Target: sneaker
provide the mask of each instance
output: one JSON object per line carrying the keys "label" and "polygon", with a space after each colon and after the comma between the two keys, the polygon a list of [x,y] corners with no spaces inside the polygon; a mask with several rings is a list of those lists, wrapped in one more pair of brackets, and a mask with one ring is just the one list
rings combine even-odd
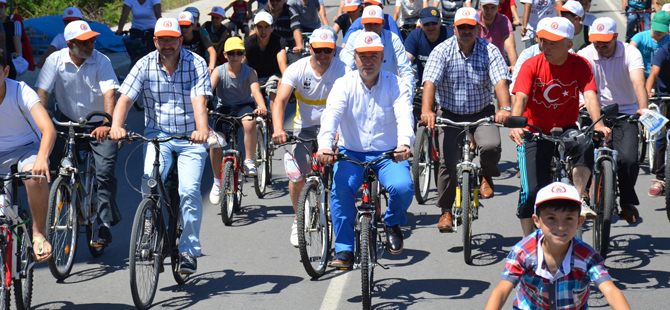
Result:
{"label": "sneaker", "polygon": [[220,203],[221,197],[221,189],[220,184],[219,184],[215,182],[212,187],[210,192],[209,197],[210,202],[214,205],[218,205]]}
{"label": "sneaker", "polygon": [[247,177],[254,177],[257,175],[257,171],[256,169],[254,160],[245,160],[244,163],[244,172]]}
{"label": "sneaker", "polygon": [[584,216],[588,219],[594,219],[598,216],[597,215],[584,200],[582,200],[580,216]]}
{"label": "sneaker", "polygon": [[181,253],[180,258],[181,263],[180,264],[180,271],[178,271],[182,274],[192,274],[196,272],[197,270],[197,262],[196,258],[193,254],[187,253],[183,252],[185,253]]}
{"label": "sneaker", "polygon": [[299,245],[298,236],[297,223],[295,220],[292,225],[291,232],[290,240],[292,245],[297,248]]}
{"label": "sneaker", "polygon": [[104,225],[101,225],[98,232],[98,238],[97,240],[93,240],[91,241],[91,245],[95,247],[105,247],[112,243],[113,239],[112,235],[111,230],[110,228]]}
{"label": "sneaker", "polygon": [[665,181],[656,179],[652,181],[652,185],[649,190],[648,193],[649,196],[654,198],[664,194],[665,188]]}
{"label": "sneaker", "polygon": [[349,268],[353,265],[354,261],[354,253],[350,251],[340,251],[342,252],[337,253],[334,259],[331,263],[332,268],[333,267],[340,268]]}

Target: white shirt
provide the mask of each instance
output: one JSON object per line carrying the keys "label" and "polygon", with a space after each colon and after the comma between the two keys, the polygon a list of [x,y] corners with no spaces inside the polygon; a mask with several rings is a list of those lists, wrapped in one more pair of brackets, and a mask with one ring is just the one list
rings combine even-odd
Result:
{"label": "white shirt", "polygon": [[157,19],[154,12],[154,6],[161,3],[160,0],[146,0],[144,4],[140,5],[138,0],[124,0],[124,5],[128,5],[130,7],[132,14],[131,24],[131,28],[141,30],[154,29]]}
{"label": "white shirt", "polygon": [[520,0],[520,2],[524,4],[529,3],[531,4],[531,10],[528,22],[528,25],[532,27],[537,32],[537,24],[542,18],[547,17],[554,17],[558,16],[557,11],[554,9],[556,5],[554,0]]}
{"label": "white shirt", "polygon": [[66,41],[64,38],[64,34],[60,33],[53,39],[50,45],[56,47],[57,50],[60,50],[64,48],[67,48]]}
{"label": "white shirt", "polygon": [[339,125],[340,135],[338,145],[355,152],[389,151],[403,145],[412,145],[414,139],[412,105],[409,89],[401,82],[397,76],[381,69],[377,83],[370,89],[363,82],[358,71],[352,71],[336,81],[328,97],[327,104],[321,118],[321,127],[318,137],[319,149],[330,148]]}
{"label": "white shirt", "polygon": [[396,7],[400,7],[400,13],[397,22],[398,27],[402,27],[406,21],[412,24],[418,22],[420,12],[423,8],[423,4],[425,0],[416,0],[412,3],[408,0],[396,0]]}
{"label": "white shirt", "polygon": [[620,41],[617,41],[616,49],[612,57],[606,58],[599,55],[593,44],[589,45],[577,53],[589,61],[593,71],[594,77],[598,90],[598,94],[600,103],[603,107],[617,103],[619,106],[619,113],[630,114],[635,114],[639,107],[634,87],[630,78],[630,72],[636,69],[644,69],[644,65],[641,53],[636,47]]}
{"label": "white shirt", "polygon": [[5,79],[6,87],[6,94],[4,99],[0,105],[0,141],[0,152],[5,152],[14,150],[22,147],[32,142],[39,141],[33,129],[39,133],[38,129],[34,122],[30,112],[34,105],[40,102],[39,98],[33,89],[23,82],[19,82],[7,78]]}
{"label": "white shirt", "polygon": [[311,56],[303,58],[292,64],[286,69],[282,78],[282,84],[287,84],[295,89],[295,95],[298,103],[296,106],[296,115],[294,119],[294,128],[305,128],[320,125],[322,113],[326,105],[326,101],[335,81],[351,70],[340,60],[336,58],[332,59],[329,67],[323,75],[319,77],[315,74],[310,62]]}
{"label": "white shirt", "polygon": [[[55,52],[48,57],[39,75],[36,87],[51,93],[55,87],[55,97],[58,109],[67,117],[74,120],[87,116],[91,111],[104,111],[104,94],[109,90],[119,88],[119,84],[109,58],[96,50],[78,67],[74,64],[69,53],[69,49],[65,48]],[[101,121],[102,117],[94,117],[92,121]]]}

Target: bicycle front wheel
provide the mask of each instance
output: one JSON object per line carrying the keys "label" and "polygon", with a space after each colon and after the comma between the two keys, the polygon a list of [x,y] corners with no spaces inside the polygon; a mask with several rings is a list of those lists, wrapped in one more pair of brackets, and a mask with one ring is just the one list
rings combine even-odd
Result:
{"label": "bicycle front wheel", "polygon": [[13,286],[17,310],[26,310],[30,309],[32,299],[33,285],[33,268],[35,261],[32,245],[32,224],[30,220],[30,216],[27,211],[21,210],[19,214],[23,222],[26,222],[23,227],[18,227],[17,230],[18,238],[15,238],[14,242],[19,242],[18,247],[19,251],[17,259],[16,270],[20,277],[20,281],[14,281]]}
{"label": "bicycle front wheel", "polygon": [[135,306],[139,309],[144,310],[150,308],[156,292],[160,266],[163,262],[162,252],[160,247],[162,240],[158,240],[158,216],[160,215],[155,213],[156,207],[156,201],[149,198],[144,198],[137,209],[132,228],[129,255],[129,262],[131,293]]}
{"label": "bicycle front wheel", "polygon": [[613,165],[611,161],[607,160],[602,160],[600,169],[601,173],[596,175],[592,201],[595,202],[597,216],[594,221],[593,238],[593,244],[596,251],[605,259],[608,252],[611,224],[611,220],[614,204],[614,187],[615,185],[613,173]]}
{"label": "bicycle front wheel", "polygon": [[236,189],[234,184],[235,180],[235,169],[234,164],[232,160],[227,160],[223,166],[222,179],[220,209],[221,213],[222,221],[226,226],[230,226],[232,222],[234,210],[237,208],[238,200],[236,193]]}
{"label": "bicycle front wheel", "polygon": [[255,159],[257,174],[254,180],[254,187],[256,194],[258,198],[262,198],[265,194],[266,187],[268,174],[267,149],[266,150],[268,136],[264,125],[260,123],[256,124],[257,132],[257,142],[255,155]]}
{"label": "bicycle front wheel", "polygon": [[321,205],[321,200],[327,203],[328,199],[324,190],[319,193],[319,187],[316,181],[311,180],[305,184],[300,195],[297,210],[297,225],[300,256],[306,272],[313,278],[317,278],[323,275],[326,269],[329,260],[330,248],[330,237],[327,219]]}
{"label": "bicycle front wheel", "polygon": [[470,177],[470,171],[462,171],[461,198],[461,206],[462,210],[461,214],[462,218],[462,233],[463,245],[464,259],[467,264],[471,264],[472,260],[471,253],[471,247],[472,229],[471,227],[472,221],[470,200],[471,196],[470,187],[471,182]]}
{"label": "bicycle front wheel", "polygon": [[638,123],[638,162],[640,163],[644,163],[646,157],[647,147],[647,141],[644,126],[640,123]]}
{"label": "bicycle front wheel", "polygon": [[421,126],[417,131],[416,135],[417,139],[414,144],[412,170],[412,174],[415,186],[414,188],[415,198],[419,204],[423,204],[427,199],[431,180],[430,178],[432,170],[432,161],[430,151],[430,139],[426,127]]}
{"label": "bicycle front wheel", "polygon": [[74,263],[78,240],[79,219],[76,208],[75,196],[68,177],[59,176],[54,182],[49,193],[49,202],[47,212],[46,234],[48,242],[52,245],[53,258],[48,261],[49,268],[53,276],[58,280],[62,280],[68,277],[70,273]]}
{"label": "bicycle front wheel", "polygon": [[363,310],[367,310],[371,309],[371,298],[373,283],[373,262],[372,260],[373,256],[372,251],[375,251],[372,247],[371,226],[371,218],[368,216],[362,216],[360,219],[360,225],[361,229],[360,236],[360,261],[361,277],[362,299]]}

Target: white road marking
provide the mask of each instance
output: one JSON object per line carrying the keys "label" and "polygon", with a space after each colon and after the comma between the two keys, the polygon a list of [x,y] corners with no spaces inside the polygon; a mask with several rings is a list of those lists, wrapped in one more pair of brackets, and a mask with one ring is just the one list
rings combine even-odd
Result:
{"label": "white road marking", "polygon": [[352,271],[348,271],[339,271],[344,274],[335,277],[331,280],[321,305],[320,310],[334,310],[338,309],[338,305],[340,300],[346,283],[349,275]]}

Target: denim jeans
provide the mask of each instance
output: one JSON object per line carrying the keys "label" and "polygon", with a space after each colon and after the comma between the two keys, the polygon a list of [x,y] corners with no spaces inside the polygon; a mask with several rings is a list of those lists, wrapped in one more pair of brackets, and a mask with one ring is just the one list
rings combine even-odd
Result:
{"label": "denim jeans", "polygon": [[630,13],[636,9],[628,7],[626,11],[628,13],[627,20],[626,38],[626,42],[630,41],[632,37],[636,34],[635,31],[635,27],[641,15],[643,19],[644,29],[638,31],[645,31],[650,29],[651,21],[651,13]]}
{"label": "denim jeans", "polygon": [[[171,140],[171,141],[160,144],[160,165],[161,177],[165,180],[172,164],[172,152],[178,153],[179,194],[181,201],[181,209],[183,225],[183,229],[179,244],[179,250],[197,256],[201,256],[201,247],[199,239],[199,235],[203,210],[202,209],[201,180],[207,154],[204,144],[195,144],[191,145],[189,141],[183,140]],[[145,158],[144,167],[143,186],[145,181],[152,173],[155,154],[155,149],[153,145],[146,143],[144,149]],[[172,135],[153,129],[145,129],[145,136],[151,138],[156,136],[163,137],[167,137]]]}
{"label": "denim jeans", "polygon": [[[338,161],[334,166],[333,182],[331,194],[331,210],[335,240],[335,252],[348,251],[354,251],[355,235],[354,227],[357,211],[355,205],[355,196],[364,179],[363,174],[363,168],[354,164],[344,161]],[[414,192],[408,160],[396,164],[391,159],[386,159],[371,168],[377,173],[379,180],[389,194],[389,203],[384,220],[387,226],[400,225],[405,225],[407,221],[406,213],[412,201]],[[340,152],[360,161],[370,161],[384,152],[355,152],[340,148]]]}

